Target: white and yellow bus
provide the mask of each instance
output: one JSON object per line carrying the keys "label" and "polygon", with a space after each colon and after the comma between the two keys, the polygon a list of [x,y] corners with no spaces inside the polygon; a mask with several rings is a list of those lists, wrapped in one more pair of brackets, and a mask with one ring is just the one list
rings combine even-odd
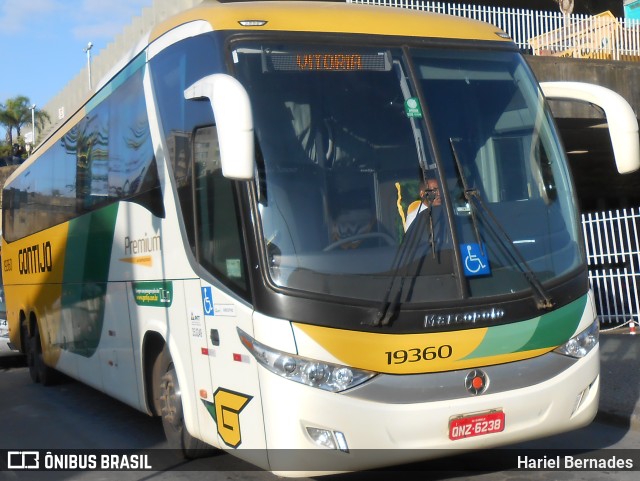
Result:
{"label": "white and yellow bus", "polygon": [[451,450],[500,446],[585,426],[596,414],[599,394],[598,324],[591,297],[574,193],[566,158],[543,94],[600,103],[617,127],[613,140],[619,171],[638,168],[637,123],[626,101],[583,84],[538,85],[515,44],[493,26],[457,18],[382,7],[304,1],[224,3],[207,1],[157,26],[97,89],[95,94],[10,177],[3,189],[3,267],[11,341],[27,354],[31,378],[46,385],[61,371],[149,414],[161,417],[169,442],[189,455],[206,445],[226,449],[268,470],[287,472],[319,469],[308,455],[288,464],[298,450],[317,448],[324,471],[356,470],[433,457]]}

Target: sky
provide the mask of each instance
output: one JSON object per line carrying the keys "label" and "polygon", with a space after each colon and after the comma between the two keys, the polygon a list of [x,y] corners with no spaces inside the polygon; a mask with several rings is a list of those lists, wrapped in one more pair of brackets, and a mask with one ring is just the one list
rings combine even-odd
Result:
{"label": "sky", "polygon": [[0,77],[0,103],[19,95],[24,95],[39,108],[43,107],[72,79],[87,65],[87,55],[83,50],[89,42],[93,42],[92,55],[98,55],[131,21],[133,17],[140,15],[142,8],[152,4],[154,0],[0,0]]}

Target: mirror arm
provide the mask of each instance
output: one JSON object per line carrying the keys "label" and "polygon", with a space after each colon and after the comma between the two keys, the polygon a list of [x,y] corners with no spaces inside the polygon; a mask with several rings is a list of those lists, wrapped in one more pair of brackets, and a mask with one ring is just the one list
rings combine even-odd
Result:
{"label": "mirror arm", "polygon": [[186,99],[193,100],[208,99],[211,104],[217,128],[223,177],[237,180],[250,180],[254,178],[255,169],[253,120],[250,100],[247,92],[238,80],[226,74],[213,74],[199,80],[185,90],[184,95]]}
{"label": "mirror arm", "polygon": [[541,82],[540,85],[544,94],[548,99],[559,100],[570,100],[586,102],[599,107],[604,111],[609,130],[618,172],[622,174],[634,172],[640,168],[640,153],[637,118],[632,108],[624,98],[610,89],[597,85],[578,82]]}

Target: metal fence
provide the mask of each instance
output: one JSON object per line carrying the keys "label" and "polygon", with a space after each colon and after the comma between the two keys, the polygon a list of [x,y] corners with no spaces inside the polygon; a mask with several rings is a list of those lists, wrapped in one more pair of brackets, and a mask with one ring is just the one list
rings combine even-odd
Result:
{"label": "metal fence", "polygon": [[640,305],[637,287],[640,283],[640,208],[583,214],[582,223],[586,246],[589,269],[589,279],[595,295],[597,310],[603,324],[623,324],[632,319],[637,321]]}
{"label": "metal fence", "polygon": [[453,15],[475,19],[490,23],[508,33],[520,49],[534,55],[581,58],[594,58],[614,60],[640,61],[640,25],[638,21],[616,18],[607,11],[595,16],[583,15],[564,15],[560,12],[547,12],[524,9],[417,0],[347,0],[347,3],[354,3],[400,7]]}

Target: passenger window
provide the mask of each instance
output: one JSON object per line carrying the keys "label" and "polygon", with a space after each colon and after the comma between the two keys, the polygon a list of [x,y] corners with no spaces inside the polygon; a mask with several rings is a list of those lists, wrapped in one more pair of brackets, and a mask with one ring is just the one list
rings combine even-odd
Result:
{"label": "passenger window", "polygon": [[248,286],[240,226],[239,210],[233,182],[222,175],[217,129],[214,125],[197,128],[193,137],[193,197],[195,202],[196,246],[196,255],[201,265],[218,277],[230,287],[246,292]]}

